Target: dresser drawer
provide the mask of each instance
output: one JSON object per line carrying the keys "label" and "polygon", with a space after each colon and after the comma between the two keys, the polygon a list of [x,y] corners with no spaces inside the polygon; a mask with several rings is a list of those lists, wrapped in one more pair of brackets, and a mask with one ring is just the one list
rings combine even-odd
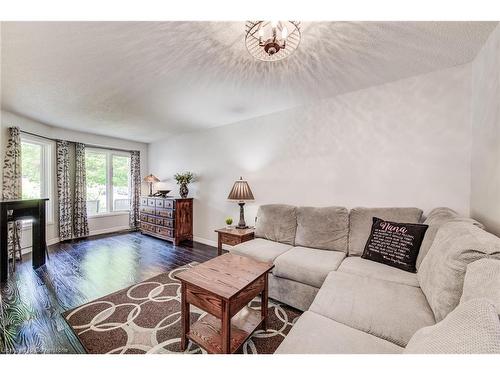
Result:
{"label": "dresser drawer", "polygon": [[164,206],[164,201],[165,203],[164,199],[156,199],[155,202],[155,206],[161,208],[165,207]]}
{"label": "dresser drawer", "polygon": [[147,221],[152,224],[156,224],[156,218],[153,216],[148,216]]}
{"label": "dresser drawer", "polygon": [[148,198],[148,206],[153,207],[155,207],[155,199],[153,198]]}
{"label": "dresser drawer", "polygon": [[161,235],[172,238],[174,237],[174,230],[162,227],[156,227],[156,232]]}
{"label": "dresser drawer", "polygon": [[164,218],[158,218],[157,216],[155,223],[156,225],[165,226],[163,227],[173,228],[174,226],[174,222],[172,219]]}
{"label": "dresser drawer", "polygon": [[156,211],[156,215],[163,217],[170,218],[170,219],[174,217],[173,210],[169,209],[158,209],[157,207]]}
{"label": "dresser drawer", "polygon": [[140,212],[153,215],[155,214],[155,208],[153,207],[143,206],[141,207],[140,208]]}
{"label": "dresser drawer", "polygon": [[164,201],[164,208],[173,209],[175,206],[175,201],[173,200],[168,199]]}
{"label": "dresser drawer", "polygon": [[147,222],[148,220],[148,216],[144,214],[140,214],[140,221],[143,222]]}
{"label": "dresser drawer", "polygon": [[144,206],[147,206],[148,202],[148,198],[144,197],[141,197],[140,204]]}
{"label": "dresser drawer", "polygon": [[156,232],[156,227],[153,225],[148,223],[142,222],[141,223],[141,229],[145,231]]}

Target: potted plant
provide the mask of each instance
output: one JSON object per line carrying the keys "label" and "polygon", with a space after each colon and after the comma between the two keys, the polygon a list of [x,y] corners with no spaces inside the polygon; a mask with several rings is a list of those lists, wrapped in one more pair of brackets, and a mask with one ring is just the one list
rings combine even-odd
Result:
{"label": "potted plant", "polygon": [[191,172],[186,172],[182,173],[175,173],[174,178],[180,187],[179,193],[182,198],[186,198],[189,192],[187,185],[192,182],[194,181],[195,175]]}
{"label": "potted plant", "polygon": [[233,219],[231,217],[227,217],[225,220],[226,226],[227,224],[227,229],[230,229],[231,227],[232,222],[233,224]]}

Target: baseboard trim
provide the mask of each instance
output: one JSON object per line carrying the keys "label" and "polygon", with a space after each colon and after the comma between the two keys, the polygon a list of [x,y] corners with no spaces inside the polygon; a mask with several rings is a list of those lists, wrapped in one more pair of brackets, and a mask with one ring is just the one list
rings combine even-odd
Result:
{"label": "baseboard trim", "polygon": [[212,246],[217,247],[218,245],[216,241],[209,240],[201,237],[195,236],[193,236],[193,241],[208,245]]}
{"label": "baseboard trim", "polygon": [[[89,232],[89,237],[99,235],[125,231],[129,230],[131,228],[128,226],[116,226],[118,227],[104,228],[106,229],[94,230]],[[61,242],[59,237],[54,237],[56,238],[48,239],[47,242],[47,246],[55,245],[56,244],[60,242]],[[31,247],[27,247],[21,250],[23,255],[32,252]]]}
{"label": "baseboard trim", "polygon": [[89,232],[89,236],[93,236],[98,235],[111,233],[125,231],[130,229],[131,228],[127,225],[125,226],[120,226],[102,229],[98,230],[94,230]]}
{"label": "baseboard trim", "polygon": [[[193,241],[201,243],[207,245],[215,247],[218,247],[218,243],[215,241],[211,240],[196,236],[193,236]],[[223,249],[228,251],[233,248],[231,247],[233,246],[225,245],[224,243],[223,248]]]}
{"label": "baseboard trim", "polygon": [[27,248],[25,248],[21,249],[21,254],[24,255],[30,253],[31,253],[31,247]]}
{"label": "baseboard trim", "polygon": [[[126,231],[131,228],[128,226],[116,226],[118,227],[104,228],[106,229],[94,230],[89,232],[89,237],[99,235]],[[203,237],[194,236],[193,241],[201,243],[210,246],[217,247],[218,243],[215,241],[203,238]],[[55,237],[46,241],[48,246],[56,244],[61,242],[59,237]],[[23,255],[31,252],[31,247],[29,247],[21,250]],[[229,251],[233,247],[228,245],[223,245],[223,250]]]}
{"label": "baseboard trim", "polygon": [[55,238],[47,240],[47,244],[48,246],[56,244],[60,242],[60,238],[58,237]]}

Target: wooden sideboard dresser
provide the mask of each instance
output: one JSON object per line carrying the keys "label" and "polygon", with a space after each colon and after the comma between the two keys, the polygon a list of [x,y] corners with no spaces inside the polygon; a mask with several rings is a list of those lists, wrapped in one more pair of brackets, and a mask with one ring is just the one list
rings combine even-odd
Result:
{"label": "wooden sideboard dresser", "polygon": [[146,196],[142,196],[140,208],[140,227],[143,234],[154,236],[158,238],[170,241],[177,245],[184,240],[192,240],[193,236],[193,198],[179,198],[169,197],[163,198]]}

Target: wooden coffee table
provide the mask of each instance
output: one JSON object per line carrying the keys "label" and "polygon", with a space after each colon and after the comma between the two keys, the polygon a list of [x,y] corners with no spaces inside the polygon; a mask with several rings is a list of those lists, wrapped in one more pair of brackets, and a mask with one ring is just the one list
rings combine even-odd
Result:
{"label": "wooden coffee table", "polygon": [[[181,350],[185,350],[189,338],[210,353],[224,354],[229,353],[234,353],[259,326],[265,331],[267,327],[268,291],[268,272],[275,266],[270,263],[257,261],[250,258],[228,253],[196,266],[180,273],[175,277],[181,281],[181,319],[182,323]],[[206,316],[190,325],[190,308],[191,304],[207,312]],[[262,297],[261,311],[248,308],[247,304],[260,293]]]}

